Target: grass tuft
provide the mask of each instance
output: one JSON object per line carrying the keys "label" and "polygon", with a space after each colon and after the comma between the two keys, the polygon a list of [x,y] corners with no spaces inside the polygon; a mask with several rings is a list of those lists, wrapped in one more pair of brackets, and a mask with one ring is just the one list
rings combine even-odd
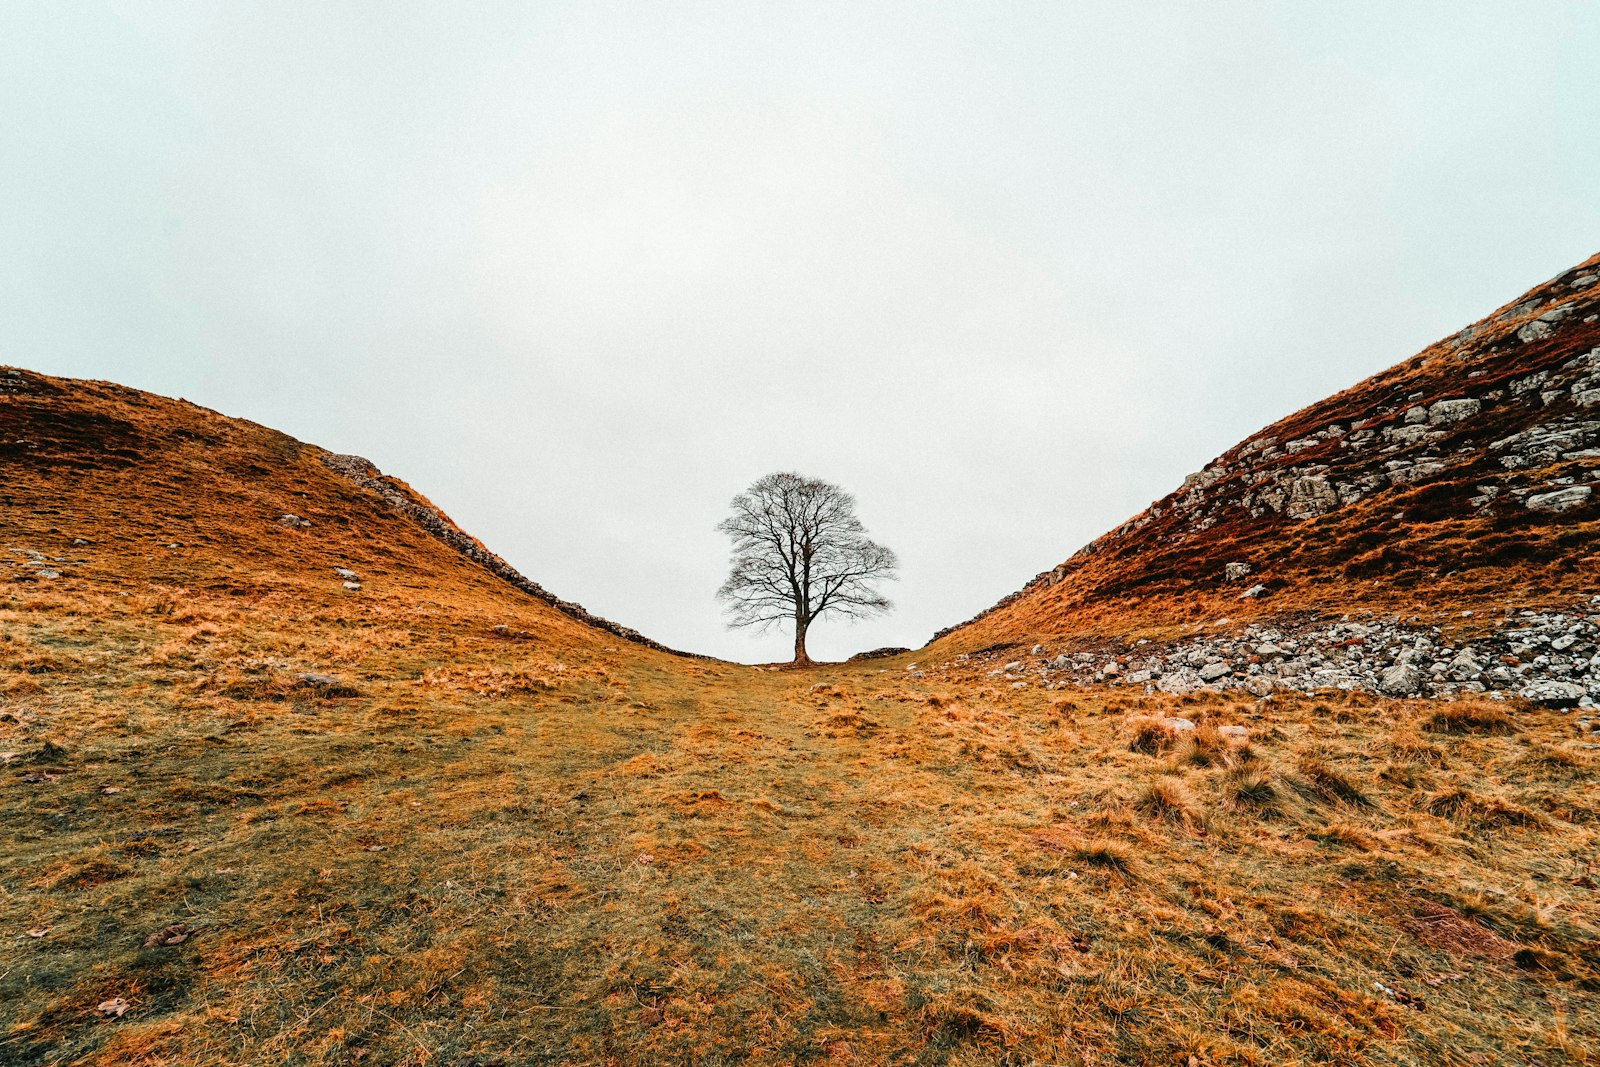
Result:
{"label": "grass tuft", "polygon": [[1187,788],[1179,778],[1162,778],[1151,784],[1135,803],[1135,809],[1150,817],[1166,822],[1186,827],[1198,825],[1201,820],[1201,814]]}
{"label": "grass tuft", "polygon": [[1238,767],[1229,772],[1224,779],[1224,787],[1228,796],[1236,806],[1252,810],[1262,814],[1273,814],[1279,811],[1281,796],[1272,775],[1264,769],[1249,767]]}
{"label": "grass tuft", "polygon": [[1120,844],[1103,840],[1092,840],[1076,847],[1069,854],[1073,859],[1096,868],[1130,878],[1135,877],[1135,863],[1129,850]]}
{"label": "grass tuft", "polygon": [[1175,739],[1174,731],[1160,719],[1150,718],[1134,719],[1134,735],[1128,746],[1130,751],[1146,755],[1159,755],[1173,746]]}
{"label": "grass tuft", "polygon": [[1307,788],[1303,791],[1326,802],[1361,808],[1372,807],[1372,801],[1363,790],[1347,777],[1332,768],[1320,759],[1313,757],[1306,757],[1299,762],[1297,768]]}
{"label": "grass tuft", "polygon": [[1508,735],[1515,731],[1512,721],[1503,708],[1487,701],[1463,700],[1442,705],[1424,720],[1422,728],[1430,732],[1454,735],[1478,734],[1497,735]]}

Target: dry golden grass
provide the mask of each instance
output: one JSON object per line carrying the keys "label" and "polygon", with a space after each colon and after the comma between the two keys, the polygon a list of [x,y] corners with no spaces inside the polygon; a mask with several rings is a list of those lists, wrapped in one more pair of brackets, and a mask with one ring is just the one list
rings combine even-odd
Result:
{"label": "dry golden grass", "polygon": [[[371,609],[296,626],[230,600],[206,603],[203,624],[140,608],[94,619],[98,594],[66,585],[49,611],[0,598],[6,683],[29,678],[41,687],[3,701],[5,855],[0,987],[4,1063],[1077,1063],[1502,1062],[1584,1063],[1600,1036],[1591,1007],[1600,993],[1596,762],[1557,713],[1518,709],[1511,732],[1405,733],[1417,705],[1355,697],[1245,701],[997,691],[947,678],[927,692],[875,664],[774,673],[635,652],[490,641],[474,617],[435,615],[408,623]],[[360,695],[335,699],[293,683],[293,672],[335,663]],[[1129,744],[1153,722],[1184,714],[1200,726],[1147,753]],[[1252,727],[1248,747],[1216,733],[1227,720]],[[151,936],[183,923],[182,943],[145,947]],[[120,1018],[95,1010],[113,997],[131,1005]],[[198,648],[193,662],[158,652]],[[1415,746],[1449,745],[1442,761]],[[515,623],[541,632],[537,611]]]}
{"label": "dry golden grass", "polygon": [[[358,1064],[1259,1064],[1588,1063],[1600,1042],[1599,762],[1559,713],[1512,708],[1505,729],[1437,707],[1348,695],[1257,700],[1000,689],[975,676],[908,681],[903,658],[778,673],[667,656],[592,630],[492,579],[331,475],[301,446],[269,431],[93,386],[76,423],[30,428],[55,450],[7,486],[6,543],[84,559],[55,582],[0,580],[0,1063],[109,1065]],[[360,572],[360,594],[341,589],[332,566]],[[277,525],[282,510],[311,518],[310,529]],[[304,683],[303,672],[336,674],[338,688]],[[1247,725],[1248,744],[1218,730]]]}

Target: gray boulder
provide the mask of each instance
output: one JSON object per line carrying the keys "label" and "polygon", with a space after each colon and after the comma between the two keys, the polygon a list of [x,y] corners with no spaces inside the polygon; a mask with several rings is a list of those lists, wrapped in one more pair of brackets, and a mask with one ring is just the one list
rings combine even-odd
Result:
{"label": "gray boulder", "polygon": [[1417,668],[1408,664],[1398,664],[1385,670],[1380,677],[1378,686],[1381,691],[1393,696],[1407,696],[1416,694],[1421,688],[1424,676]]}
{"label": "gray boulder", "polygon": [[1428,408],[1428,422],[1434,425],[1449,424],[1463,421],[1478,415],[1482,406],[1481,401],[1473,398],[1441,399]]}
{"label": "gray boulder", "polygon": [[1308,518],[1322,515],[1338,506],[1339,502],[1337,491],[1330,485],[1325,477],[1318,475],[1307,475],[1295,479],[1290,486],[1289,497],[1285,512],[1290,518]]}
{"label": "gray boulder", "polygon": [[1465,650],[1452,659],[1448,665],[1450,674],[1453,679],[1464,682],[1477,680],[1482,674],[1484,667],[1470,650]]}
{"label": "gray boulder", "polygon": [[1531,510],[1555,512],[1563,512],[1579,506],[1587,502],[1592,494],[1592,487],[1585,485],[1577,485],[1546,493],[1532,495],[1527,498],[1526,505]]}
{"label": "gray boulder", "polygon": [[1555,681],[1542,681],[1534,684],[1520,691],[1523,697],[1543,707],[1556,708],[1564,708],[1576,706],[1587,694],[1584,687],[1575,683]]}

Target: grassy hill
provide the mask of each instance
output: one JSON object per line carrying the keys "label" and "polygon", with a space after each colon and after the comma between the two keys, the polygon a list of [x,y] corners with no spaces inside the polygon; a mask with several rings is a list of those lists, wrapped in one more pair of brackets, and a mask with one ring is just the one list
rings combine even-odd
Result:
{"label": "grassy hill", "polygon": [[[1547,607],[1596,593],[1600,562],[1600,270],[1598,254],[1402,363],[1263,429],[1205,466],[1172,493],[977,617],[938,636],[960,633],[952,648],[1089,633],[1125,634],[1223,616],[1245,619],[1307,611],[1423,614]],[[1228,565],[1242,565],[1248,580],[1230,577]],[[1254,584],[1259,595],[1240,598]]]}
{"label": "grassy hill", "polygon": [[[1201,1064],[1590,1063],[1600,1045],[1600,791],[1596,748],[1566,714],[1511,700],[1404,701],[1362,694],[1157,693],[1012,685],[967,660],[921,669],[978,637],[963,631],[922,653],[800,671],[762,670],[676,654],[558,599],[505,567],[402,483],[264,428],[132,389],[0,369],[0,855],[0,1064]],[[1587,542],[1556,549],[1579,570],[1568,594],[1591,577]],[[1031,617],[1019,610],[988,623],[1016,640]],[[1244,542],[1204,548],[1194,581]],[[1549,529],[1522,524],[1503,534],[1539,541]],[[1315,588],[1315,568],[1282,602]]]}

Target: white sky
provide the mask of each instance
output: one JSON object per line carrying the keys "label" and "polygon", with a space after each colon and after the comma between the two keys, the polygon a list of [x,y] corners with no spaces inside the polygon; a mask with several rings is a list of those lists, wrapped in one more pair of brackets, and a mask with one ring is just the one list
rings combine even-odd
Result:
{"label": "white sky", "polygon": [[373,461],[417,486],[487,544],[552,591],[676,646],[749,661],[787,657],[789,638],[725,632],[713,594],[727,566],[716,524],[734,493],[770,469],[794,469],[853,490],[870,531],[902,556],[897,612],[870,624],[818,624],[811,649],[820,658],[927,639],[1057,563],[1262,425],[1402,359],[1600,247],[1600,3],[975,3],[117,4],[11,0],[0,7],[0,361],[174,394]]}

